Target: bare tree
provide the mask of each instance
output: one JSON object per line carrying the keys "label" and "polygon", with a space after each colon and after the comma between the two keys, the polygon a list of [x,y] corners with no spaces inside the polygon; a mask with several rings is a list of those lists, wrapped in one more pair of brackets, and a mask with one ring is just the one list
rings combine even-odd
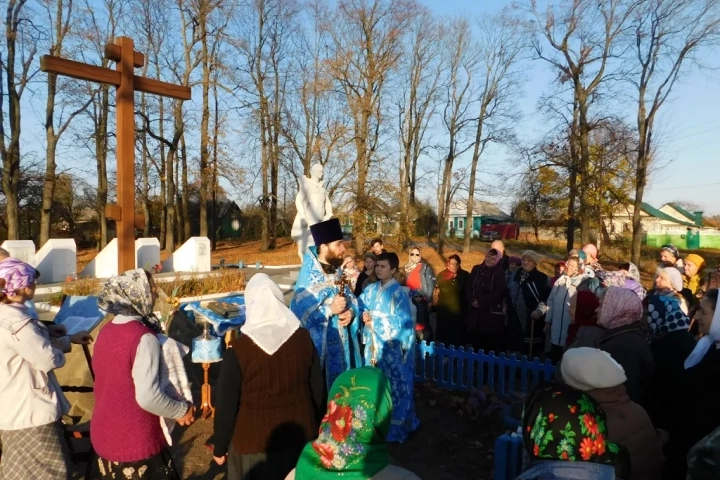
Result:
{"label": "bare tree", "polygon": [[[569,84],[572,92],[573,122],[570,130],[574,138],[572,154],[577,177],[586,178],[590,160],[589,137],[592,127],[590,119],[590,107],[600,94],[603,84],[616,73],[610,70],[612,60],[619,57],[626,46],[618,40],[626,33],[628,21],[640,0],[604,0],[599,2],[588,0],[562,0],[557,4],[549,3],[544,13],[539,11],[536,0],[530,0],[530,9],[533,19],[532,28],[537,36],[532,43],[536,57],[546,62],[556,71],[558,83]],[[588,242],[590,233],[588,226],[589,216],[585,214],[585,196],[580,194],[580,214],[582,243]],[[574,242],[575,216],[576,212],[572,211],[568,219],[568,245],[571,249]]]}
{"label": "bare tree", "polygon": [[327,27],[332,39],[332,58],[330,62],[333,77],[344,93],[347,107],[351,115],[355,150],[356,185],[354,197],[353,228],[356,251],[362,251],[364,247],[367,218],[369,207],[367,187],[368,175],[379,148],[381,128],[383,121],[383,100],[389,75],[396,69],[402,50],[402,35],[417,5],[413,1],[399,0],[346,0],[338,3],[335,15],[330,18]]}
{"label": "bare tree", "polygon": [[331,199],[342,185],[348,182],[354,170],[354,165],[349,159],[347,148],[351,142],[348,113],[342,102],[342,95],[335,87],[330,69],[329,52],[326,46],[331,40],[328,31],[322,27],[330,14],[325,3],[316,0],[305,9],[308,27],[298,33],[292,54],[295,61],[289,67],[288,83],[284,98],[282,132],[288,146],[283,155],[283,165],[288,174],[294,178],[295,187],[299,188],[299,175],[309,175],[313,162],[324,166],[324,180]]}
{"label": "bare tree", "polygon": [[[64,117],[62,105],[61,107],[58,128],[55,128],[55,115],[58,90],[58,76],[50,72],[47,76],[47,89],[45,122],[46,138],[46,169],[43,189],[40,224],[39,246],[43,245],[50,238],[51,220],[55,186],[57,178],[56,173],[56,153],[59,140],[62,135],[76,116],[85,111],[92,101],[92,97],[86,101],[82,106]],[[63,46],[66,38],[71,32],[71,25],[74,21],[73,0],[57,0],[53,2],[44,0],[42,5],[46,9],[48,24],[52,25],[49,41],[49,54],[55,56],[61,56],[63,52]],[[68,81],[66,85],[73,84]]]}
{"label": "bare tree", "polygon": [[[231,12],[222,8],[223,4],[222,0],[217,1],[209,0],[196,0],[197,15],[196,20],[198,25],[201,53],[202,81],[202,112],[200,126],[200,153],[199,157],[200,193],[200,236],[208,236],[208,207],[210,199],[212,178],[210,163],[210,94],[212,79],[212,71],[219,67],[216,53],[228,22]],[[213,239],[214,248],[214,235],[210,235]]]}
{"label": "bare tree", "polygon": [[438,95],[443,65],[442,58],[442,38],[444,30],[427,9],[420,8],[409,24],[409,33],[406,45],[406,60],[402,66],[399,78],[401,93],[398,102],[399,111],[398,118],[401,149],[400,170],[400,220],[399,241],[405,247],[412,234],[413,216],[411,212],[415,206],[418,160],[427,147],[425,139],[425,134],[438,106]]}
{"label": "bare tree", "polygon": [[[113,96],[109,85],[103,84],[96,86],[86,81],[86,91],[92,100],[90,106],[85,112],[91,120],[92,130],[89,136],[91,140],[88,146],[95,156],[97,172],[97,185],[96,206],[100,228],[99,235],[98,250],[104,248],[108,241],[108,227],[105,209],[108,202],[109,190],[107,159],[111,149],[111,137],[110,133],[112,122],[111,109]],[[83,11],[80,28],[84,31],[83,39],[90,45],[82,51],[90,51],[95,62],[107,68],[111,62],[104,56],[104,48],[106,44],[114,42],[118,30],[122,25],[123,16],[127,5],[125,0],[103,0],[101,10],[86,0]],[[84,62],[93,62],[88,58],[84,58]]]}
{"label": "bare tree", "polygon": [[[21,134],[21,99],[27,85],[36,71],[32,71],[38,43],[37,31],[31,21],[32,13],[26,4],[27,0],[8,0],[5,21],[5,55],[0,54],[0,154],[3,163],[2,186],[6,204],[6,223],[9,239],[19,239],[18,195],[20,178],[21,150],[20,146]],[[6,111],[5,98],[8,102]],[[6,120],[8,127],[6,131]]]}
{"label": "bare tree", "polygon": [[707,46],[716,45],[720,39],[720,3],[716,0],[646,0],[639,8],[633,20],[634,34],[632,44],[637,70],[631,81],[637,90],[637,124],[638,146],[635,167],[635,182],[632,248],[631,260],[637,264],[640,260],[642,237],[641,209],[650,168],[654,157],[656,144],[653,137],[656,115],[670,95],[675,84],[682,75],[696,60],[696,54]]}
{"label": "bare tree", "polygon": [[291,45],[295,27],[295,19],[298,14],[298,5],[293,0],[251,0],[241,5],[237,11],[241,12],[238,20],[239,38],[231,39],[233,45],[247,62],[245,67],[239,67],[248,80],[247,85],[243,82],[241,86],[250,99],[249,103],[253,106],[253,114],[260,139],[261,177],[262,193],[259,200],[262,214],[261,235],[261,250],[275,249],[278,199],[278,183],[280,160],[282,149],[280,142],[282,125],[282,115],[289,60],[288,51]]}
{"label": "bare tree", "polygon": [[467,128],[472,120],[469,113],[474,95],[473,86],[479,63],[478,51],[473,46],[469,23],[465,18],[457,17],[451,23],[448,29],[450,34],[446,36],[444,52],[448,52],[444,78],[442,87],[445,99],[442,121],[447,141],[447,153],[444,157],[438,195],[438,221],[439,225],[438,240],[436,247],[438,253],[442,254],[450,207],[455,193],[460,185],[459,179],[454,170],[455,160],[473,146],[467,139]]}
{"label": "bare tree", "polygon": [[488,144],[508,142],[513,133],[515,124],[519,118],[516,102],[519,96],[522,77],[518,68],[522,52],[526,47],[526,37],[519,23],[505,12],[494,16],[486,16],[479,20],[479,53],[481,63],[479,69],[482,73],[482,85],[479,97],[479,112],[476,120],[476,130],[470,167],[466,220],[464,228],[464,253],[469,253],[473,226],[474,196],[478,163]]}

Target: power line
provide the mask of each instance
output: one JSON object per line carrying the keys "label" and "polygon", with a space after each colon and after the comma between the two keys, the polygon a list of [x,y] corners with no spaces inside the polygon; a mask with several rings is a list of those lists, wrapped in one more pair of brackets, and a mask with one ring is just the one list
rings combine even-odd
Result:
{"label": "power line", "polygon": [[672,190],[698,187],[709,186],[720,185],[720,182],[712,182],[714,183],[699,184],[695,184],[680,186],[667,187],[659,188],[651,188],[651,190]]}

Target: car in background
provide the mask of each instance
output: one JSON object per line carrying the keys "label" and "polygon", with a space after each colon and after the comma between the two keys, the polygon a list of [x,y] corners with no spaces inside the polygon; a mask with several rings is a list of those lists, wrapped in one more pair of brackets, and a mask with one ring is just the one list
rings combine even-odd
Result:
{"label": "car in background", "polygon": [[494,231],[485,231],[480,234],[480,240],[486,242],[491,242],[497,240],[501,240],[502,236],[500,232]]}

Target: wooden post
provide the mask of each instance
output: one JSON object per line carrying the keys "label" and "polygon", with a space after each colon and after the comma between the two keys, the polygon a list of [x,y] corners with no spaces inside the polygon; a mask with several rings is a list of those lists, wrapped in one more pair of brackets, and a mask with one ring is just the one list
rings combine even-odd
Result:
{"label": "wooden post", "polygon": [[116,64],[116,68],[120,75],[120,84],[117,89],[116,96],[116,112],[117,144],[116,148],[117,164],[117,198],[120,209],[120,218],[116,219],[118,246],[118,272],[135,269],[134,226],[135,200],[134,195],[135,191],[134,138],[135,125],[134,116],[134,88],[133,79],[134,75],[133,56],[134,49],[132,39],[125,37],[121,37],[117,40],[120,47],[120,57]]}
{"label": "wooden post", "polygon": [[47,55],[41,57],[41,71],[116,86],[117,170],[117,204],[107,204],[106,209],[106,218],[117,221],[118,257],[118,268],[120,272],[135,269],[135,229],[144,229],[146,219],[141,215],[135,213],[134,142],[134,92],[139,91],[184,100],[191,100],[191,91],[189,87],[160,81],[135,75],[134,68],[143,67],[145,60],[144,54],[134,51],[133,40],[127,37],[119,37],[114,44],[106,45],[104,53],[106,58],[117,63],[115,70],[82,63]]}

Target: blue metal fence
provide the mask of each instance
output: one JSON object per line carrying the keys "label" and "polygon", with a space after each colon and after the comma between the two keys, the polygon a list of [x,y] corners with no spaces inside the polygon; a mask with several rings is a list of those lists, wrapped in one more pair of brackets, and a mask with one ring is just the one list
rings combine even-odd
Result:
{"label": "blue metal fence", "polygon": [[[431,382],[442,388],[465,391],[486,386],[501,398],[507,400],[517,399],[525,396],[533,386],[544,381],[552,380],[556,369],[549,360],[542,362],[537,358],[530,360],[525,356],[519,358],[515,355],[506,356],[503,352],[496,356],[492,351],[487,354],[482,351],[476,352],[471,348],[467,349],[422,341],[417,343],[417,361],[415,375],[415,382]],[[521,473],[522,445],[522,437],[512,434],[505,434],[495,439],[494,480],[511,480]],[[519,420],[510,416],[510,405],[504,409],[504,420],[508,427],[515,429],[519,424]]]}
{"label": "blue metal fence", "polygon": [[417,361],[415,375],[415,382],[431,382],[440,387],[452,390],[467,390],[487,386],[501,398],[510,399],[524,396],[535,384],[554,379],[555,368],[549,360],[542,362],[537,358],[530,360],[525,356],[519,358],[515,355],[506,356],[503,352],[496,356],[493,352],[487,354],[482,351],[476,352],[471,348],[466,350],[462,347],[456,348],[452,346],[446,347],[442,344],[428,343],[422,341],[417,344]]}

